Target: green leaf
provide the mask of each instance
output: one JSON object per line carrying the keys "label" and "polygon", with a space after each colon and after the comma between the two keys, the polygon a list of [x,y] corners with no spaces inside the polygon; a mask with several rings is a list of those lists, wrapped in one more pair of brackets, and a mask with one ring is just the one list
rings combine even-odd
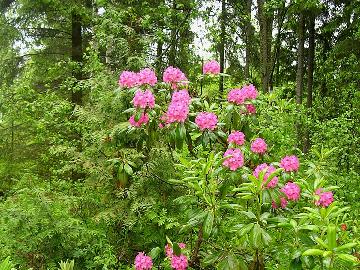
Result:
{"label": "green leaf", "polygon": [[345,244],[334,249],[336,251],[340,251],[353,248],[354,247],[358,245],[357,243],[348,243],[346,244]]}
{"label": "green leaf", "polygon": [[204,237],[207,238],[209,237],[211,233],[213,228],[214,218],[213,213],[209,211],[204,221],[203,228]]}
{"label": "green leaf", "polygon": [[302,253],[302,256],[322,256],[324,252],[323,250],[317,249],[310,249],[306,250],[306,251]]}
{"label": "green leaf", "polygon": [[150,251],[149,256],[154,260],[158,257],[161,252],[161,248],[160,247],[156,247],[154,248]]}
{"label": "green leaf", "polygon": [[353,263],[359,263],[359,260],[354,256],[347,254],[337,254],[337,257],[341,259],[342,260]]}
{"label": "green leaf", "polygon": [[256,216],[253,212],[249,211],[241,211],[241,213],[248,217],[250,219],[256,219]]}
{"label": "green leaf", "polygon": [[126,163],[125,165],[124,163],[124,168],[125,172],[129,175],[132,175],[133,174],[133,170],[131,166],[130,165]]}
{"label": "green leaf", "polygon": [[336,228],[334,224],[329,224],[327,230],[327,237],[329,248],[330,249],[332,250],[337,247],[336,236]]}
{"label": "green leaf", "polygon": [[177,243],[174,243],[176,244],[172,244],[174,245],[172,246],[174,254],[177,256],[181,255],[181,249]]}

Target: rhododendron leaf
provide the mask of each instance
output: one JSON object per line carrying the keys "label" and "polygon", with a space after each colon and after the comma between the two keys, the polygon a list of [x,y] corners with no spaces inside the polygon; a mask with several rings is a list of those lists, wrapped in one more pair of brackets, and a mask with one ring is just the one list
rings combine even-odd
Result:
{"label": "rhododendron leaf", "polygon": [[133,170],[130,165],[126,163],[125,165],[124,163],[124,169],[128,175],[132,175],[133,174]]}
{"label": "rhododendron leaf", "polygon": [[173,246],[172,241],[168,238],[170,237],[166,236],[167,243],[168,243],[172,246]]}
{"label": "rhododendron leaf", "polygon": [[322,256],[324,252],[323,250],[317,249],[310,249],[306,250],[306,251],[302,253],[302,256]]}
{"label": "rhododendron leaf", "polygon": [[316,237],[315,240],[318,244],[320,244],[323,248],[328,249],[329,249],[329,246],[326,244],[325,243],[323,240],[318,237]]}
{"label": "rhododendron leaf", "polygon": [[138,111],[135,115],[134,119],[137,123],[139,121],[143,113],[143,111]]}
{"label": "rhododendron leaf", "polygon": [[218,75],[226,77],[230,77],[230,75],[225,73],[218,73]]}
{"label": "rhododendron leaf", "polygon": [[341,259],[342,260],[353,263],[359,263],[359,262],[358,258],[349,254],[337,254],[337,257]]}
{"label": "rhododendron leaf", "polygon": [[161,248],[160,247],[156,247],[154,248],[150,251],[149,256],[154,260],[158,257],[161,252]]}
{"label": "rhododendron leaf", "polygon": [[349,243],[345,244],[334,249],[334,251],[340,251],[352,248],[358,245],[357,243]]}
{"label": "rhododendron leaf", "polygon": [[125,114],[130,113],[134,113],[136,109],[134,108],[130,108],[122,112]]}
{"label": "rhododendron leaf", "polygon": [[293,219],[291,219],[290,222],[289,222],[294,229],[297,227],[297,222]]}
{"label": "rhododendron leaf", "polygon": [[203,228],[204,237],[207,238],[209,237],[212,231],[213,227],[214,220],[214,216],[212,212],[208,212],[206,217],[204,221]]}
{"label": "rhododendron leaf", "polygon": [[250,234],[250,238],[249,239],[253,247],[258,248],[260,248],[262,243],[262,229],[258,223],[255,223],[253,228]]}
{"label": "rhododendron leaf", "polygon": [[333,254],[333,252],[331,251],[324,251],[323,256],[324,258],[329,256]]}
{"label": "rhododendron leaf", "polygon": [[302,267],[302,263],[300,259],[298,258],[296,258],[292,260],[289,267],[289,270],[300,270],[304,269]]}
{"label": "rhododendron leaf", "polygon": [[327,238],[329,249],[333,250],[333,249],[337,247],[336,236],[336,228],[334,224],[329,224],[327,230]]}
{"label": "rhododendron leaf", "polygon": [[249,211],[241,211],[241,213],[248,217],[250,219],[256,219],[256,216],[253,212]]}
{"label": "rhododendron leaf", "polygon": [[319,227],[315,225],[303,225],[299,227],[299,230],[303,230],[318,231],[319,229]]}
{"label": "rhododendron leaf", "polygon": [[172,244],[174,245],[172,246],[174,254],[177,256],[181,255],[181,249],[178,244],[179,243],[174,243],[176,244]]}

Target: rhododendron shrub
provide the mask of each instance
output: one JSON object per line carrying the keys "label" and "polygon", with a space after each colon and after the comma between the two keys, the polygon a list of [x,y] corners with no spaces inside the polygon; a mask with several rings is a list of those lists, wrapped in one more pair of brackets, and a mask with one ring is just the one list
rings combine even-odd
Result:
{"label": "rhododendron shrub", "polygon": [[[127,134],[137,134],[140,138],[136,146],[146,156],[152,147],[162,147],[160,151],[167,151],[171,154],[176,174],[170,179],[161,179],[164,183],[183,188],[182,193],[174,202],[179,210],[179,232],[172,232],[180,237],[186,237],[191,243],[174,245],[168,241],[162,258],[163,264],[174,269],[186,269],[191,266],[223,269],[231,269],[229,260],[236,261],[236,265],[242,265],[256,267],[272,263],[270,259],[277,244],[279,249],[288,249],[280,255],[298,268],[303,261],[309,261],[304,257],[316,254],[307,251],[315,248],[327,234],[328,224],[337,224],[340,231],[339,218],[346,209],[335,199],[336,195],[332,191],[335,187],[327,186],[327,177],[320,175],[317,165],[309,163],[294,147],[284,147],[283,152],[273,151],[273,146],[279,143],[256,126],[256,104],[261,104],[263,97],[252,84],[239,85],[227,90],[221,98],[212,101],[203,96],[199,98],[201,92],[196,83],[192,84],[181,70],[175,67],[167,67],[162,75],[162,82],[155,81],[155,76],[151,70],[146,69],[135,74],[127,72],[121,74],[119,83],[129,95],[135,94],[132,102],[134,107],[124,112],[130,117]],[[217,74],[218,70],[215,61],[204,64],[203,74]],[[143,253],[139,253],[138,262],[146,261]],[[208,76],[208,80],[216,80],[219,76]],[[145,166],[147,171],[146,175],[151,175],[151,168]],[[164,243],[159,243],[158,249],[164,250]],[[342,256],[351,261],[354,257]],[[319,164],[324,164],[323,160],[319,158]],[[140,89],[131,90],[134,85]],[[189,245],[192,249],[184,252]],[[234,256],[237,252],[245,255]],[[320,239],[316,244],[312,239]],[[278,239],[280,233],[285,237]],[[313,233],[310,240],[309,232]]]}

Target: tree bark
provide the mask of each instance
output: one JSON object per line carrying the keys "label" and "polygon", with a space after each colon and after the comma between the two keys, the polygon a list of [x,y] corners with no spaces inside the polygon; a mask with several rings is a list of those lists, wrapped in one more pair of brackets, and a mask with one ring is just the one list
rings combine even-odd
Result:
{"label": "tree bark", "polygon": [[176,11],[176,0],[173,0],[172,13],[173,11],[172,18],[172,27],[170,37],[171,37],[170,41],[169,60],[169,65],[172,66],[176,66],[176,51],[177,35]]}
{"label": "tree bark", "polygon": [[[220,61],[220,72],[222,73],[224,72],[225,60],[225,34],[226,36],[225,27],[226,7],[226,2],[225,0],[221,0],[221,7],[222,5],[221,12],[221,28],[219,49]],[[220,76],[219,81],[219,91],[220,97],[223,93],[224,89],[224,77],[222,76]]]}
{"label": "tree bark", "polygon": [[304,51],[305,31],[305,17],[303,12],[301,12],[299,16],[299,22],[298,27],[299,25],[298,34],[298,51],[297,53],[298,55],[296,79],[296,102],[297,104],[301,104],[302,102],[303,88],[304,66]]}
{"label": "tree bark", "polygon": [[[313,88],[313,77],[315,57],[315,16],[314,14],[310,14],[309,21],[309,41],[308,62],[308,66],[307,73],[308,77],[307,84],[307,100],[306,104],[307,110],[307,116],[310,117],[311,113],[312,104]],[[306,153],[309,151],[310,147],[310,131],[308,127],[305,132],[304,139],[304,143],[303,152]]]}
{"label": "tree bark", "polygon": [[[83,50],[82,27],[81,18],[79,14],[75,11],[73,11],[72,14],[72,51],[71,49],[72,55],[72,61],[76,62],[78,64],[75,68],[73,72],[74,77],[78,80],[82,80],[82,72]],[[74,87],[72,93],[71,99],[73,104],[76,105],[82,105],[82,101],[83,95],[82,91],[78,87]]]}
{"label": "tree bark", "polygon": [[244,76],[246,80],[249,80],[250,78],[250,72],[251,52],[251,37],[252,33],[251,16],[251,12],[252,0],[246,0],[246,6],[245,13],[247,17],[246,27],[245,31],[246,33],[245,40],[246,44],[245,53],[246,54],[245,59],[245,63]]}
{"label": "tree bark", "polygon": [[260,28],[260,38],[261,70],[261,74],[262,88],[263,92],[268,92],[269,90],[270,69],[271,63],[271,53],[272,31],[273,15],[267,14],[265,10],[264,11],[264,6],[265,0],[257,0],[258,10],[258,17]]}

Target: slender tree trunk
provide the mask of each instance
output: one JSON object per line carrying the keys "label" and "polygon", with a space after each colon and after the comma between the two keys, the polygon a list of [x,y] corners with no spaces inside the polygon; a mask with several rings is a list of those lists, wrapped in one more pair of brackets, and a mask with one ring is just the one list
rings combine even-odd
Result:
{"label": "slender tree trunk", "polygon": [[[82,80],[82,74],[81,67],[83,59],[83,50],[82,27],[81,18],[79,14],[75,11],[73,11],[72,14],[72,61],[76,62],[78,64],[76,68],[74,69],[73,73],[74,77],[78,80]],[[82,91],[78,87],[74,87],[73,90],[71,98],[74,105],[82,105],[82,101],[83,95]]]}
{"label": "slender tree trunk", "polygon": [[[304,66],[304,52],[305,30],[305,17],[304,12],[299,13],[298,30],[298,41],[297,62],[296,85],[296,104],[301,105],[302,101],[303,88]],[[299,118],[296,122],[296,132],[298,140],[297,139],[296,147],[301,148],[299,147],[303,147],[302,139],[303,140],[301,123]],[[297,108],[298,114],[299,116],[300,114],[300,106]]]}
{"label": "slender tree trunk", "polygon": [[[307,101],[306,105],[307,109],[307,117],[310,117],[311,113],[312,104],[313,88],[313,79],[315,51],[315,16],[314,14],[310,14],[309,21],[309,41],[308,62],[308,66],[307,73],[308,77],[307,84]],[[304,143],[303,152],[306,153],[309,151],[310,147],[310,131],[308,127],[305,132],[304,139]]]}
{"label": "slender tree trunk", "polygon": [[159,77],[162,70],[162,64],[163,58],[162,60],[163,50],[163,41],[159,40],[157,44],[157,49],[156,60],[156,64],[155,69],[156,67],[156,73],[157,73]]}
{"label": "slender tree trunk", "polygon": [[251,37],[252,33],[251,16],[251,12],[252,0],[246,0],[246,7],[245,12],[247,17],[246,28],[245,30],[246,34],[245,39],[246,45],[245,52],[246,54],[245,59],[245,63],[244,76],[246,80],[249,80],[250,78],[250,72],[251,52]]}
{"label": "slender tree trunk", "polygon": [[264,11],[264,6],[265,0],[257,0],[258,8],[258,17],[260,28],[260,40],[261,70],[261,74],[262,88],[263,92],[268,92],[269,90],[270,69],[271,63],[271,53],[272,31],[273,15],[267,14],[265,10]]}
{"label": "slender tree trunk", "polygon": [[297,55],[298,55],[296,79],[296,100],[297,104],[301,104],[302,102],[303,88],[304,66],[304,51],[305,31],[305,17],[303,12],[301,12],[299,16],[299,22],[298,27],[299,25],[298,34],[298,50]]}
{"label": "slender tree trunk", "polygon": [[274,72],[277,66],[280,53],[281,43],[281,34],[283,25],[288,8],[285,8],[285,4],[284,2],[282,8],[278,10],[278,15],[277,26],[278,30],[275,43],[274,48],[273,56],[271,60],[269,79],[269,83],[270,91],[272,91],[273,90]]}
{"label": "slender tree trunk", "polygon": [[170,41],[169,60],[169,65],[172,66],[176,66],[176,45],[177,41],[176,36],[177,36],[177,32],[176,25],[177,27],[176,18],[176,0],[173,0],[172,13],[173,11],[172,18],[172,27],[170,37],[171,37]]}
{"label": "slender tree trunk", "polygon": [[[221,28],[219,49],[220,61],[220,72],[222,73],[224,72],[225,60],[225,36],[226,34],[225,29],[226,7],[226,0],[221,0],[221,7],[222,5],[221,12],[221,20],[220,18],[221,24]],[[224,89],[224,77],[222,76],[220,76],[219,83],[219,91],[220,97],[223,93]]]}

